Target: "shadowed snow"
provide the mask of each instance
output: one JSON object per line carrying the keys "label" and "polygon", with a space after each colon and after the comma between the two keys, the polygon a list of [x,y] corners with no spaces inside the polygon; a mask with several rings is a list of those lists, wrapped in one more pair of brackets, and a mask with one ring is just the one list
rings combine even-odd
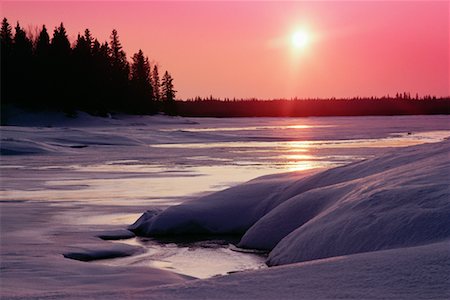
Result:
{"label": "shadowed snow", "polygon": [[384,249],[415,246],[445,240],[450,237],[450,188],[448,184],[450,165],[450,140],[438,143],[421,145],[396,150],[378,157],[306,176],[295,173],[263,177],[238,186],[169,208],[161,212],[145,213],[130,229],[139,235],[221,234],[244,234],[239,246],[245,248],[251,248],[272,250],[267,261],[270,266]]}

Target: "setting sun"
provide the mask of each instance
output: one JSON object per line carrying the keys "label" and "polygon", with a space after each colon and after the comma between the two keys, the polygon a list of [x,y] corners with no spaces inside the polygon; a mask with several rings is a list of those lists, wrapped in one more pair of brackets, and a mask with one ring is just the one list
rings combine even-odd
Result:
{"label": "setting sun", "polygon": [[301,30],[302,31],[298,31],[294,32],[291,38],[291,42],[294,47],[297,48],[302,48],[306,47],[309,43],[310,41],[310,37],[307,31]]}

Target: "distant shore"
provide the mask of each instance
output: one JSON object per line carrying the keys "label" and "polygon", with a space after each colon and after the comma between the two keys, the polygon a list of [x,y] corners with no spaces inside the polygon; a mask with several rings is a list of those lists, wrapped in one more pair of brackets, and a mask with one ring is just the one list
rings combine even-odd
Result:
{"label": "distant shore", "polygon": [[213,100],[176,101],[176,113],[181,116],[188,117],[281,117],[356,116],[380,116],[403,115],[423,115],[450,114],[450,98],[415,99],[378,98],[374,99],[369,98],[365,99],[325,99],[303,100],[232,100],[225,101]]}
{"label": "distant shore", "polygon": [[[450,115],[450,97],[445,98],[415,99],[376,98],[372,99],[341,99],[287,100],[202,100],[174,101],[174,116],[187,117],[210,117],[223,118],[246,117],[328,117],[351,116],[373,116],[418,115]],[[32,107],[6,106],[2,105],[2,112],[1,125],[11,125],[21,115],[27,115],[31,113],[36,120],[41,114],[43,118],[47,118],[47,114],[62,112],[68,117],[73,119],[81,110],[66,111],[59,109],[51,109],[44,107]],[[95,111],[84,111],[90,115],[109,118],[117,114],[124,115],[128,114],[120,111],[101,112]],[[145,114],[131,114],[127,115],[147,115]]]}

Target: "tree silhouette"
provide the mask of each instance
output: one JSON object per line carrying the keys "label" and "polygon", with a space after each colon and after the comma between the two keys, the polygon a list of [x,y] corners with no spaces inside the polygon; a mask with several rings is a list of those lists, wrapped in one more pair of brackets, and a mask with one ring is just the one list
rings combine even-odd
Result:
{"label": "tree silhouette", "polygon": [[139,49],[138,53],[134,54],[132,58],[131,73],[131,80],[135,82],[137,82],[141,84],[150,86],[151,88],[150,77],[150,67],[149,63],[148,58],[144,57],[143,51]]}
{"label": "tree silhouette", "polygon": [[112,79],[111,72],[112,72],[109,55],[110,51],[108,43],[106,42],[102,44],[96,39],[95,39],[92,46],[92,56],[93,60],[92,69],[92,76],[94,79],[94,83],[95,89],[91,91],[91,96],[93,99],[91,103],[93,112],[100,115],[106,115],[111,107],[111,100],[113,97]]}
{"label": "tree silhouette", "polygon": [[11,47],[12,43],[12,28],[10,24],[8,22],[6,18],[3,18],[1,27],[0,36],[1,41],[2,51],[4,51]]}
{"label": "tree silhouette", "polygon": [[159,75],[158,66],[155,64],[152,71],[152,76],[151,76],[153,91],[153,96],[154,100],[159,102],[161,99],[161,85]]}
{"label": "tree silhouette", "polygon": [[43,56],[48,57],[50,49],[50,38],[46,28],[44,24],[38,37],[37,38],[36,43],[35,54],[38,56]]}
{"label": "tree silhouette", "polygon": [[84,37],[78,34],[76,42],[74,47],[72,51],[72,56],[73,72],[72,77],[74,89],[73,92],[77,100],[77,106],[79,106],[83,109],[89,111],[93,110],[92,106],[91,91],[96,88],[93,81],[92,72],[92,61],[93,59],[91,53],[91,42]]}
{"label": "tree silhouette", "polygon": [[162,98],[164,102],[164,109],[167,114],[172,115],[176,114],[175,97],[176,92],[174,89],[173,83],[173,79],[170,74],[166,70],[162,79],[161,86],[161,90]]}
{"label": "tree silhouette", "polygon": [[113,67],[116,68],[123,70],[127,70],[128,72],[128,66],[129,68],[128,62],[126,58],[126,54],[123,50],[122,46],[119,40],[119,36],[118,35],[117,30],[113,29],[110,38],[111,39],[110,44],[111,62]]}
{"label": "tree silhouette", "polygon": [[68,39],[66,31],[64,26],[63,23],[60,23],[60,26],[55,28],[51,42],[51,54],[59,58],[66,58],[70,55],[71,51],[70,43]]}
{"label": "tree silhouette", "polygon": [[129,68],[129,64],[126,58],[126,54],[123,49],[118,36],[117,30],[114,29],[111,34],[110,39],[110,58],[112,70],[111,74],[112,82],[111,81],[112,97],[111,102],[114,109],[119,110],[123,110],[128,108],[124,103],[125,97],[127,93],[128,88]]}
{"label": "tree silhouette", "polygon": [[73,86],[73,82],[72,63],[70,59],[71,51],[70,43],[67,36],[66,30],[62,22],[60,25],[54,29],[53,35],[50,46],[49,73],[49,79],[52,83],[52,87],[49,91],[49,106],[53,108],[62,109],[68,113],[72,113],[75,108],[75,96],[72,92]]}
{"label": "tree silhouette", "polygon": [[84,36],[84,38],[89,48],[90,49],[91,49],[93,44],[94,40],[89,29],[85,29]]}
{"label": "tree silhouette", "polygon": [[[1,27],[0,36],[0,52],[1,60],[0,58],[1,68],[1,74],[0,72],[1,80],[0,82],[1,86],[1,91],[0,95],[2,104],[4,106],[8,105],[11,96],[10,91],[12,81],[11,80],[11,72],[12,70],[10,64],[11,56],[12,40],[13,42],[12,33],[12,29],[6,18],[3,18]],[[7,120],[7,115],[5,109],[1,109],[1,124],[6,124]]]}
{"label": "tree silhouette", "polygon": [[50,38],[45,25],[43,25],[35,43],[34,65],[33,72],[33,89],[35,94],[36,102],[42,105],[48,105],[50,101],[49,100],[50,97],[49,92],[50,91],[52,82],[50,81],[53,77],[52,68],[50,61]]}
{"label": "tree silhouette", "polygon": [[150,75],[150,65],[147,57],[144,57],[143,51],[139,49],[138,53],[134,54],[132,58],[131,73],[131,84],[132,84],[135,96],[134,99],[136,108],[140,110],[140,112],[145,112],[153,109],[153,104],[152,102],[153,98],[153,92]]}
{"label": "tree silhouette", "polygon": [[33,46],[31,40],[27,36],[25,31],[21,28],[18,22],[15,28],[15,34],[13,40],[11,55],[11,72],[10,74],[13,85],[10,87],[11,97],[15,98],[16,103],[28,104],[30,100],[30,89],[24,89],[23,86],[29,86],[31,81],[30,73],[31,69]]}
{"label": "tree silhouette", "polygon": [[91,49],[91,45],[86,41],[85,37],[78,34],[76,42],[72,52],[74,54],[73,55],[82,57],[86,58],[90,56]]}
{"label": "tree silhouette", "polygon": [[162,79],[161,86],[161,92],[163,100],[168,102],[176,100],[175,99],[175,97],[176,91],[174,90],[173,79],[170,74],[166,71]]}

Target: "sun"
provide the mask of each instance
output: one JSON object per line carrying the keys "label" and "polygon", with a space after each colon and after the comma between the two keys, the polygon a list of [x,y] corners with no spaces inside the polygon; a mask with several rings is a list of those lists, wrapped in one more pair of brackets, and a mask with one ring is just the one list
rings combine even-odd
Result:
{"label": "sun", "polygon": [[310,37],[308,33],[304,30],[300,30],[293,33],[291,38],[291,42],[294,48],[304,48],[308,45],[310,41]]}

